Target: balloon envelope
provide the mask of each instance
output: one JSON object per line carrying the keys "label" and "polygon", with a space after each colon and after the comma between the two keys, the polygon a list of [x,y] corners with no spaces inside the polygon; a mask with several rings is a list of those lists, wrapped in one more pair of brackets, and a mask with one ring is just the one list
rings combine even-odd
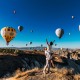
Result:
{"label": "balloon envelope", "polygon": [[23,30],[23,26],[18,26],[18,30],[21,31]]}
{"label": "balloon envelope", "polygon": [[28,45],[27,43],[26,46]]}
{"label": "balloon envelope", "polygon": [[57,46],[57,44],[54,45]]}
{"label": "balloon envelope", "polygon": [[15,14],[16,12],[14,9],[13,13]]}
{"label": "balloon envelope", "polygon": [[70,33],[69,34],[70,36]]}
{"label": "balloon envelope", "polygon": [[61,38],[63,36],[64,32],[64,30],[60,28],[59,28],[57,29],[56,29],[55,33],[58,38]]}
{"label": "balloon envelope", "polygon": [[79,26],[79,32],[80,30],[80,24]]}
{"label": "balloon envelope", "polygon": [[74,19],[74,16],[72,16],[72,19]]}
{"label": "balloon envelope", "polygon": [[43,47],[42,43],[41,46],[42,47]]}
{"label": "balloon envelope", "polygon": [[29,44],[32,44],[32,42],[29,42]]}
{"label": "balloon envelope", "polygon": [[32,32],[33,32],[33,30],[29,31]]}
{"label": "balloon envelope", "polygon": [[16,36],[16,30],[14,28],[10,27],[5,27],[1,29],[1,35],[6,42],[7,46],[11,40]]}

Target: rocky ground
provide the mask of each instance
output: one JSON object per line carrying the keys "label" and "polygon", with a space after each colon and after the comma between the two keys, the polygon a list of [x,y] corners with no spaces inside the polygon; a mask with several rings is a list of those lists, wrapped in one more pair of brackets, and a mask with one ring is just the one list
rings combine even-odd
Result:
{"label": "rocky ground", "polygon": [[40,69],[36,68],[25,72],[22,72],[18,71],[20,72],[16,71],[16,74],[17,72],[16,76],[5,79],[3,80],[80,80],[80,74],[78,74],[74,75],[73,73],[73,69],[61,68],[63,69],[53,68],[55,69],[51,68],[51,72],[50,73],[46,73],[46,76],[44,76],[42,71],[44,70],[42,69]]}
{"label": "rocky ground", "polygon": [[25,51],[21,53],[16,54],[4,53],[5,54],[1,53],[0,56],[0,80],[79,80],[80,78],[79,79],[80,71],[80,60],[79,56],[80,58],[79,54],[80,56],[79,50],[69,50],[71,51],[61,50],[63,51],[56,50],[55,52],[54,50],[53,61],[54,65],[55,63],[55,68],[51,68],[51,72],[46,74],[46,76],[43,76],[43,68],[45,64],[45,57],[44,52],[37,51],[33,52],[35,51]]}

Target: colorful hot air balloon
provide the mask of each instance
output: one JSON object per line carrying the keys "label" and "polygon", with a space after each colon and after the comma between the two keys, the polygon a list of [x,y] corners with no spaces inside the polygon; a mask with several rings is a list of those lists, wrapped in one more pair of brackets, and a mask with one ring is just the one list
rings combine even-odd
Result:
{"label": "colorful hot air balloon", "polygon": [[64,30],[60,28],[59,28],[57,29],[56,29],[55,33],[56,35],[59,39],[63,36],[64,32]]}
{"label": "colorful hot air balloon", "polygon": [[79,32],[80,30],[80,24],[79,26]]}
{"label": "colorful hot air balloon", "polygon": [[21,32],[23,30],[23,26],[18,26],[18,30]]}
{"label": "colorful hot air balloon", "polygon": [[5,40],[7,45],[8,45],[11,40],[16,36],[16,30],[14,28],[10,27],[5,27],[1,29],[1,35],[4,39]]}

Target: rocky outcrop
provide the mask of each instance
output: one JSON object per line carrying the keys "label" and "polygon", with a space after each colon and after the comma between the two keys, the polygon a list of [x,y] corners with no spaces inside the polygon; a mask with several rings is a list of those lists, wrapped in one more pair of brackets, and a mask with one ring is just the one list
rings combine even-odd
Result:
{"label": "rocky outcrop", "polygon": [[[41,53],[38,54],[38,52],[36,53],[32,53],[34,54],[30,53],[32,52],[28,53],[16,51],[16,55],[14,52],[14,54],[10,54],[8,51],[9,54],[5,55],[7,53],[5,53],[1,55],[0,56],[0,78],[14,76],[15,75],[15,71],[18,69],[21,69],[19,70],[24,71],[32,69],[38,67],[39,68],[43,68],[46,62],[46,58],[45,55],[41,54],[43,53],[39,54]],[[60,68],[60,69],[64,67],[67,68],[74,68],[75,70],[74,69],[75,72],[73,73],[80,73],[80,69],[78,70],[80,63],[80,61],[77,57],[77,60],[74,60],[75,58],[74,59],[72,55],[72,59],[68,59],[67,55],[68,53],[69,52],[63,51],[63,56],[59,54],[60,55],[56,54],[58,55],[53,55],[53,61],[55,65],[55,67]],[[73,52],[69,53],[70,54],[69,56],[71,56],[71,54]],[[57,54],[57,51],[56,52]]]}
{"label": "rocky outcrop", "polygon": [[37,55],[39,54],[20,54],[16,56],[8,55],[4,55],[0,56],[0,77],[7,77],[15,74],[14,73],[17,69],[21,69],[19,70],[23,71],[35,68],[35,67],[42,68],[44,66],[45,62],[45,56],[43,55],[39,55],[41,54]]}

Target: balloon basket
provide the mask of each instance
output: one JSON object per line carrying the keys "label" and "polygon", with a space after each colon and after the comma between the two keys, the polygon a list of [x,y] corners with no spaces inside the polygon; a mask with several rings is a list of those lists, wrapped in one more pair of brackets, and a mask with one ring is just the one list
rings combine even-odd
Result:
{"label": "balloon basket", "polygon": [[9,44],[10,43],[6,43],[7,47]]}

